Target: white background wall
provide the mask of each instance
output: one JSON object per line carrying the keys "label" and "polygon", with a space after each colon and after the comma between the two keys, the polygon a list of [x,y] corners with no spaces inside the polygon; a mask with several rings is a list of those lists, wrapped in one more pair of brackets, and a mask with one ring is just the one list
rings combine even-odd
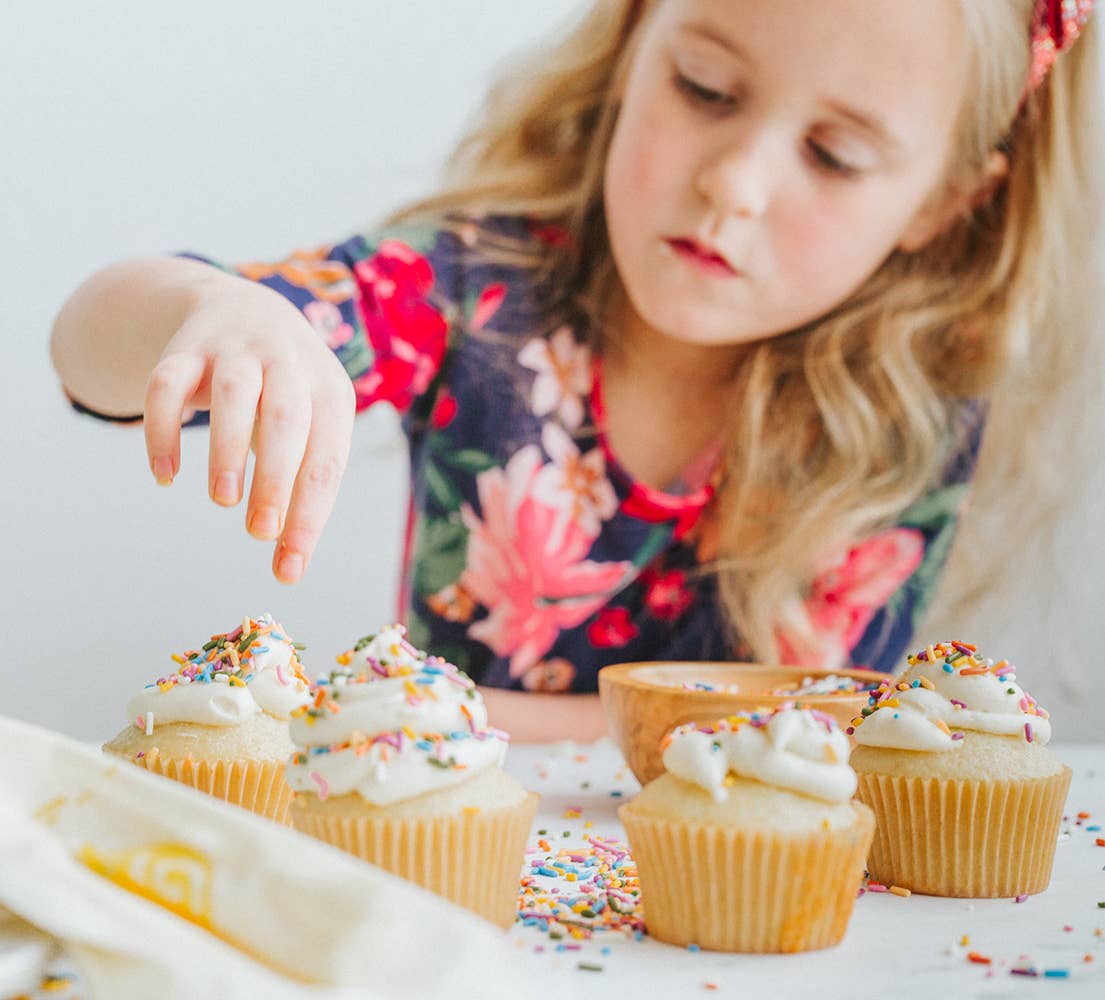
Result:
{"label": "white background wall", "polygon": [[[0,428],[0,622],[3,638],[1,711],[91,740],[110,736],[123,724],[122,707],[133,690],[170,664],[168,655],[232,625],[244,614],[272,610],[308,647],[307,662],[320,668],[354,637],[391,617],[405,492],[403,456],[387,417],[361,418],[338,506],[305,581],[289,590],[270,576],[270,547],[245,535],[242,509],[223,510],[206,501],[206,435],[185,434],[182,474],[170,490],[156,488],[147,472],[141,430],[102,425],[68,412],[48,362],[47,341],[53,316],[69,291],[92,270],[119,257],[188,248],[228,259],[255,259],[345,236],[432,185],[436,171],[501,60],[582,9],[586,0],[332,0],[317,4],[279,0],[195,0],[187,5],[131,0],[44,0],[5,7],[0,16],[0,327],[4,408]],[[981,613],[945,619],[956,636],[975,637],[1021,665],[1024,682],[1050,708],[1066,739],[1090,739],[1105,735],[1101,678],[1103,567],[1101,477],[1073,494],[1060,554],[1067,588],[1056,602],[1056,579],[1027,569],[1019,585],[993,596]],[[1105,449],[1100,406],[1087,415],[1087,432]],[[1050,655],[1059,637],[1066,653]]]}

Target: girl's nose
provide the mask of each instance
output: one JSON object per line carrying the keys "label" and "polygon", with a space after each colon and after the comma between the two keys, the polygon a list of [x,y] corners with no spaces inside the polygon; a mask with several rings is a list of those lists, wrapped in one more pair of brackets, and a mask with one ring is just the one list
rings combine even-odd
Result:
{"label": "girl's nose", "polygon": [[758,218],[764,214],[770,201],[772,189],[781,164],[773,162],[769,147],[763,136],[745,135],[740,142],[727,144],[704,161],[696,177],[696,187],[718,213],[727,216]]}

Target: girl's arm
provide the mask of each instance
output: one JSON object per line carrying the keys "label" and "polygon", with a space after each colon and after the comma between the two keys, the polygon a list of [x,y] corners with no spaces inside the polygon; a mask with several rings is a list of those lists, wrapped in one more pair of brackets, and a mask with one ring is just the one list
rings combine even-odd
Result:
{"label": "girl's arm", "polygon": [[167,345],[206,290],[232,279],[216,269],[193,260],[155,258],[120,262],[93,274],[65,302],[55,321],[50,345],[52,360],[66,390],[78,402],[98,413],[116,417],[142,415],[148,379]]}
{"label": "girl's arm", "polygon": [[246,458],[252,445],[257,455],[247,511],[247,529],[257,539],[279,539],[272,564],[277,577],[289,583],[301,577],[332,507],[349,452],[355,398],[348,375],[299,310],[278,292],[197,261],[159,258],[122,262],[98,272],[73,293],[56,318],[50,352],[64,387],[78,403],[109,416],[143,415],[150,468],[158,482],[168,486],[180,469],[180,426],[187,410],[211,410],[211,433],[208,486],[212,500],[231,507],[243,497]]}
{"label": "girl's arm", "polygon": [[551,694],[533,693],[481,686],[479,690],[485,702],[491,724],[508,732],[514,742],[552,742],[568,738],[583,743],[593,742],[607,735],[606,719],[597,694]]}

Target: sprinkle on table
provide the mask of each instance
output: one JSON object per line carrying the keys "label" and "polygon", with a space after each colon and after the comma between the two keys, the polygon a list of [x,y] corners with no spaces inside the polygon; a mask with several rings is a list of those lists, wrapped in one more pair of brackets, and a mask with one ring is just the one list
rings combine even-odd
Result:
{"label": "sprinkle on table", "polygon": [[640,910],[637,870],[626,845],[615,838],[584,835],[585,846],[565,846],[552,850],[547,840],[539,839],[535,847],[527,848],[528,862],[520,881],[517,920],[525,926],[535,926],[556,942],[568,938],[579,941],[591,939],[596,932],[617,931],[629,936],[643,931],[644,925]]}

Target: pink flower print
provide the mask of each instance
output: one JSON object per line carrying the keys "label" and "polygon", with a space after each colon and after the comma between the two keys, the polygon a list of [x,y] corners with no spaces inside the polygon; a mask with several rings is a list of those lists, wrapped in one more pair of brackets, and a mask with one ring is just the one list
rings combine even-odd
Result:
{"label": "pink flower print", "polygon": [[686,585],[686,576],[685,571],[674,569],[662,574],[653,568],[642,572],[640,579],[645,588],[645,605],[658,620],[674,621],[684,613],[693,601],[693,595]]}
{"label": "pink flower print", "polygon": [[507,295],[507,287],[501,283],[495,283],[484,288],[475,304],[469,326],[470,330],[477,331],[484,327],[498,310]]}
{"label": "pink flower print", "polygon": [[812,644],[795,635],[783,634],[777,636],[784,662],[804,666],[818,666],[834,669],[844,666],[874,615],[909,578],[921,563],[924,555],[924,540],[921,532],[911,528],[896,528],[871,537],[845,552],[842,556],[838,553],[824,560],[804,604],[805,613],[814,633]]}
{"label": "pink flower print", "polygon": [[550,693],[562,693],[569,690],[576,673],[575,667],[567,659],[555,657],[550,659],[541,661],[522,676],[522,685],[525,690]]}
{"label": "pink flower print", "polygon": [[449,391],[447,387],[442,387],[436,399],[430,419],[432,427],[436,430],[441,430],[448,426],[455,417],[458,410],[458,403],[456,399]]}
{"label": "pink flower print", "polygon": [[540,418],[554,412],[566,428],[573,431],[583,422],[584,408],[583,397],[590,392],[592,381],[591,356],[589,348],[577,343],[569,327],[562,326],[548,338],[534,338],[527,342],[519,353],[519,363],[538,373],[534,381],[531,405],[533,413]]}
{"label": "pink flower print", "polygon": [[361,304],[369,340],[375,354],[373,370],[354,381],[360,409],[380,399],[391,401],[401,412],[407,410],[414,398],[426,391],[440,367],[445,351],[448,326],[442,313],[426,300],[434,283],[433,271],[429,261],[402,242],[387,239],[381,243],[374,257],[356,263],[354,272],[361,294]]}
{"label": "pink flower print", "polygon": [[496,655],[510,657],[510,675],[521,677],[551,648],[561,630],[579,626],[621,586],[632,567],[629,562],[599,563],[584,559],[595,538],[576,521],[567,518],[562,530],[554,531],[566,513],[565,509],[542,501],[533,492],[541,466],[541,455],[534,444],[517,451],[505,467],[480,473],[476,482],[483,519],[465,504],[461,514],[469,531],[467,564],[460,581],[466,592],[489,611],[487,617],[470,625],[467,634],[490,647]]}
{"label": "pink flower print", "polygon": [[605,459],[601,448],[596,448],[582,455],[573,440],[557,423],[546,423],[542,430],[542,443],[553,462],[541,468],[535,483],[535,496],[555,507],[565,510],[565,518],[579,522],[584,532],[594,537],[599,534],[602,522],[612,517],[617,511],[618,501],[613,487],[606,474]]}
{"label": "pink flower print", "polygon": [[340,309],[332,303],[319,300],[308,302],[304,307],[304,314],[311,325],[325,341],[330,349],[336,349],[351,340],[354,332],[352,326],[343,320]]}
{"label": "pink flower print", "polygon": [[588,638],[592,645],[598,648],[619,648],[624,646],[639,634],[639,630],[630,617],[627,609],[620,607],[604,608],[587,629]]}

